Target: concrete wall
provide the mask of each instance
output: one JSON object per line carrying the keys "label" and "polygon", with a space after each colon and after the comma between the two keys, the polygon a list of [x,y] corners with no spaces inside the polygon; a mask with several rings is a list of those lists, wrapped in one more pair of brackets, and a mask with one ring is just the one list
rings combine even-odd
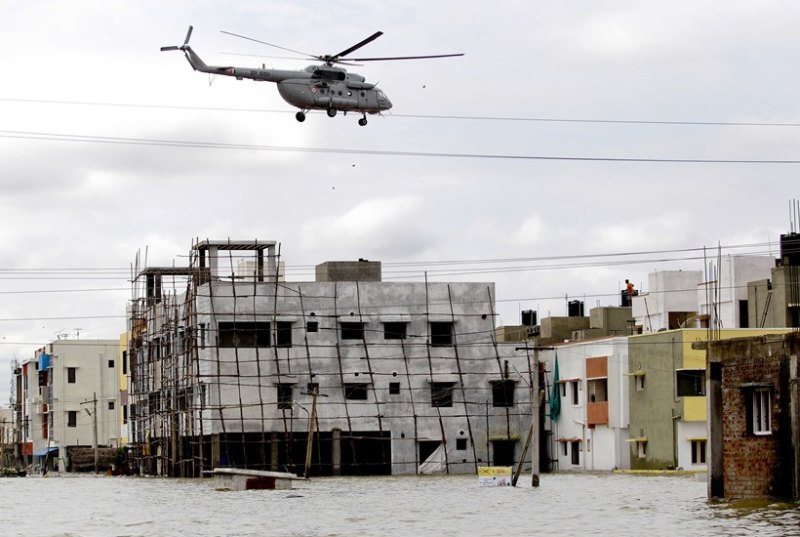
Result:
{"label": "concrete wall", "polygon": [[683,338],[682,331],[668,331],[664,332],[631,337],[629,341],[629,369],[631,373],[638,370],[644,372],[644,390],[638,391],[635,385],[635,377],[629,377],[630,411],[630,434],[632,438],[647,437],[646,457],[642,458],[638,456],[636,442],[630,442],[631,467],[635,469],[657,469],[676,468],[678,464],[675,447],[676,429],[675,417],[680,415],[680,402],[675,395],[675,369],[682,366],[682,348]]}
{"label": "concrete wall", "polygon": [[[194,416],[180,426],[182,436],[268,432],[305,434],[312,401],[307,385],[318,383],[320,396],[317,408],[319,431],[388,432],[391,438],[392,474],[417,473],[419,463],[419,441],[445,441],[448,472],[473,473],[477,465],[494,462],[493,440],[516,441],[515,456],[517,460],[530,423],[530,357],[514,343],[494,345],[493,283],[349,282],[288,282],[278,287],[268,284],[215,282],[199,286],[193,305],[198,323],[196,332],[202,339],[192,377],[179,376],[175,382],[192,389]],[[291,323],[291,345],[248,347],[219,347],[219,322],[269,322],[273,338],[277,321]],[[137,439],[167,437],[172,424],[145,416],[137,426]],[[497,407],[493,405],[492,382],[504,379],[515,382],[513,407]],[[453,404],[449,407],[434,407],[431,403],[431,382],[454,383]],[[156,360],[147,387],[136,387],[141,412],[147,393],[162,389],[172,380],[159,378],[160,367]],[[453,324],[452,345],[435,345],[431,338],[431,324],[442,322]],[[368,396],[363,400],[345,399],[345,384],[366,384]],[[405,339],[385,339],[384,323],[406,323]],[[343,339],[342,323],[364,323],[362,339]],[[291,385],[292,404],[287,408],[279,408],[278,385]],[[158,315],[153,313],[149,333],[159,332]],[[390,384],[400,383],[399,394],[390,393]],[[460,449],[456,439],[467,439],[467,449]]]}
{"label": "concrete wall", "polygon": [[642,327],[643,332],[656,332],[660,330],[669,328],[669,312],[697,312],[698,308],[697,295],[697,286],[702,282],[702,271],[661,271],[648,274],[648,290],[632,298],[633,316],[636,320],[636,324]]}
{"label": "concrete wall", "polygon": [[[59,471],[66,470],[66,447],[75,445],[92,446],[94,417],[87,414],[87,410],[93,412],[92,396],[97,395],[97,416],[98,444],[111,447],[118,445],[120,425],[119,413],[119,340],[63,340],[52,343],[48,351],[52,353],[53,391],[53,433],[52,445],[59,445]],[[69,427],[67,422],[69,410],[77,412],[77,427]],[[76,383],[68,383],[67,370],[70,366],[76,368]],[[113,367],[109,367],[109,361],[113,361]],[[113,402],[113,408],[108,407]]]}
{"label": "concrete wall", "polygon": [[[717,273],[715,281],[702,284],[698,287],[697,301],[699,305],[699,313],[711,317],[710,322],[713,326],[714,316],[718,318],[723,328],[740,328],[746,322],[751,327],[759,327],[755,324],[749,324],[749,319],[742,319],[739,310],[739,301],[748,299],[748,282],[769,278],[776,259],[770,256],[727,256],[722,257],[718,270],[714,261],[714,269]],[[709,306],[716,301],[716,308]]]}
{"label": "concrete wall", "polygon": [[327,262],[317,265],[315,270],[317,282],[351,281],[374,282],[380,282],[382,278],[380,262],[372,261],[360,260],[353,262],[346,261],[334,262]]}
{"label": "concrete wall", "polygon": [[574,332],[577,331],[590,328],[590,317],[547,317],[541,320],[539,342],[544,345],[556,343],[561,343],[572,338]]}

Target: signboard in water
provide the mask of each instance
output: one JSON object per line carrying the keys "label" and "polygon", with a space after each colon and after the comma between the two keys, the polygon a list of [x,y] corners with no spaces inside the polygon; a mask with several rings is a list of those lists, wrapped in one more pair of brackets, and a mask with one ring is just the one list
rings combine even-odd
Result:
{"label": "signboard in water", "polygon": [[479,486],[512,486],[512,468],[505,466],[499,466],[497,467],[478,467]]}

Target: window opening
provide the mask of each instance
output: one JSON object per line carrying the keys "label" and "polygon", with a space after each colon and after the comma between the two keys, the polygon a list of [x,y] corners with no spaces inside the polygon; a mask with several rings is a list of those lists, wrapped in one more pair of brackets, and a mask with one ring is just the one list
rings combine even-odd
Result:
{"label": "window opening", "polygon": [[431,405],[434,407],[453,407],[453,392],[455,383],[451,382],[431,382]]}
{"label": "window opening", "polygon": [[449,346],[453,344],[453,322],[430,322],[430,340],[432,346]]}
{"label": "window opening", "polygon": [[362,340],[364,337],[364,323],[360,322],[341,322],[341,340]]}

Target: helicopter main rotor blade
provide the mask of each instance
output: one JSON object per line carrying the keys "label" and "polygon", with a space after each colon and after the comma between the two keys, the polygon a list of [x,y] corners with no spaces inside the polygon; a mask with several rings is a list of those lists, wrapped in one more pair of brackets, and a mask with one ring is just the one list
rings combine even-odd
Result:
{"label": "helicopter main rotor blade", "polygon": [[456,53],[452,54],[431,55],[415,56],[408,56],[386,57],[358,58],[348,58],[348,60],[353,61],[387,61],[402,60],[425,59],[439,58],[454,57],[464,56],[464,53]]}
{"label": "helicopter main rotor blade", "polygon": [[160,51],[166,51],[181,50],[181,47],[177,46],[165,46],[160,48]]}
{"label": "helicopter main rotor blade", "polygon": [[378,31],[373,34],[360,42],[337,54],[332,56],[332,58],[337,59],[342,57],[360,48],[373,41],[382,35],[383,35],[383,31]]}
{"label": "helicopter main rotor blade", "polygon": [[221,30],[221,33],[237,37],[248,40],[279,49],[297,54],[304,56],[308,58],[317,59],[319,58],[319,56],[298,51],[284,47],[276,45],[263,41],[227,31]]}
{"label": "helicopter main rotor blade", "polygon": [[188,45],[188,43],[191,37],[193,30],[193,26],[190,25],[187,32],[183,45]]}

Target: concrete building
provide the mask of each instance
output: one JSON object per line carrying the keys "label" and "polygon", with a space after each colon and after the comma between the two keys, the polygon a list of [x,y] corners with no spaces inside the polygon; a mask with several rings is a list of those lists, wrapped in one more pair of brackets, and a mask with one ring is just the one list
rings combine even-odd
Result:
{"label": "concrete building", "polygon": [[117,369],[119,342],[114,340],[57,340],[36,351],[34,357],[23,362],[15,368],[16,400],[19,453],[24,465],[30,465],[39,470],[49,469],[63,472],[73,470],[75,449],[93,448],[96,429],[98,446],[112,447],[117,445],[119,434],[119,378]]}
{"label": "concrete building", "polygon": [[[678,329],[630,337],[628,350],[630,418],[630,447],[631,469],[664,469],[705,470],[708,460],[707,408],[706,393],[706,352],[692,346],[708,340],[708,329]],[[727,339],[749,335],[762,335],[766,333],[783,333],[787,330],[732,329],[712,332],[719,339]]]}
{"label": "concrete building", "polygon": [[697,303],[700,323],[697,327],[739,328],[758,327],[760,324],[750,322],[748,295],[748,284],[753,281],[768,279],[776,260],[770,256],[735,256],[727,255],[712,261],[710,271],[711,279],[700,284],[697,289]]}
{"label": "concrete building", "polygon": [[800,380],[798,373],[798,355],[800,351],[800,338],[797,331],[785,334],[734,339],[709,342],[708,351],[710,445],[709,497],[740,498],[772,497],[795,499],[800,498]]}
{"label": "concrete building", "polygon": [[800,233],[790,233],[781,236],[781,256],[771,270],[770,278],[750,281],[748,285],[748,303],[749,325],[756,327],[787,327],[800,328]]}
{"label": "concrete building", "polygon": [[558,378],[551,377],[550,383],[556,386],[548,392],[549,397],[558,396],[560,411],[557,417],[550,413],[551,459],[556,470],[608,470],[629,468],[630,462],[628,447],[628,339],[624,337],[605,337],[584,341],[556,345],[554,350],[541,352],[542,356],[550,371],[555,371],[555,361],[558,360]]}
{"label": "concrete building", "polygon": [[646,333],[689,326],[696,320],[698,311],[697,289],[702,281],[702,271],[688,271],[674,270],[654,272],[648,275],[648,288],[646,292],[640,291],[638,295],[632,297],[633,316],[640,333]]}
{"label": "concrete building", "polygon": [[[479,465],[511,465],[518,461],[531,418],[531,356],[514,343],[499,344],[494,336],[494,285],[490,283],[383,282],[378,262],[330,263],[317,267],[318,281],[288,283],[279,275],[275,241],[202,241],[192,246],[189,267],[147,267],[138,272],[130,319],[131,336],[128,346],[131,373],[129,421],[131,446],[141,473],[195,476],[215,466],[302,471],[309,452],[314,475],[355,474],[474,473]],[[244,261],[254,274],[243,281],[234,269]]]}

